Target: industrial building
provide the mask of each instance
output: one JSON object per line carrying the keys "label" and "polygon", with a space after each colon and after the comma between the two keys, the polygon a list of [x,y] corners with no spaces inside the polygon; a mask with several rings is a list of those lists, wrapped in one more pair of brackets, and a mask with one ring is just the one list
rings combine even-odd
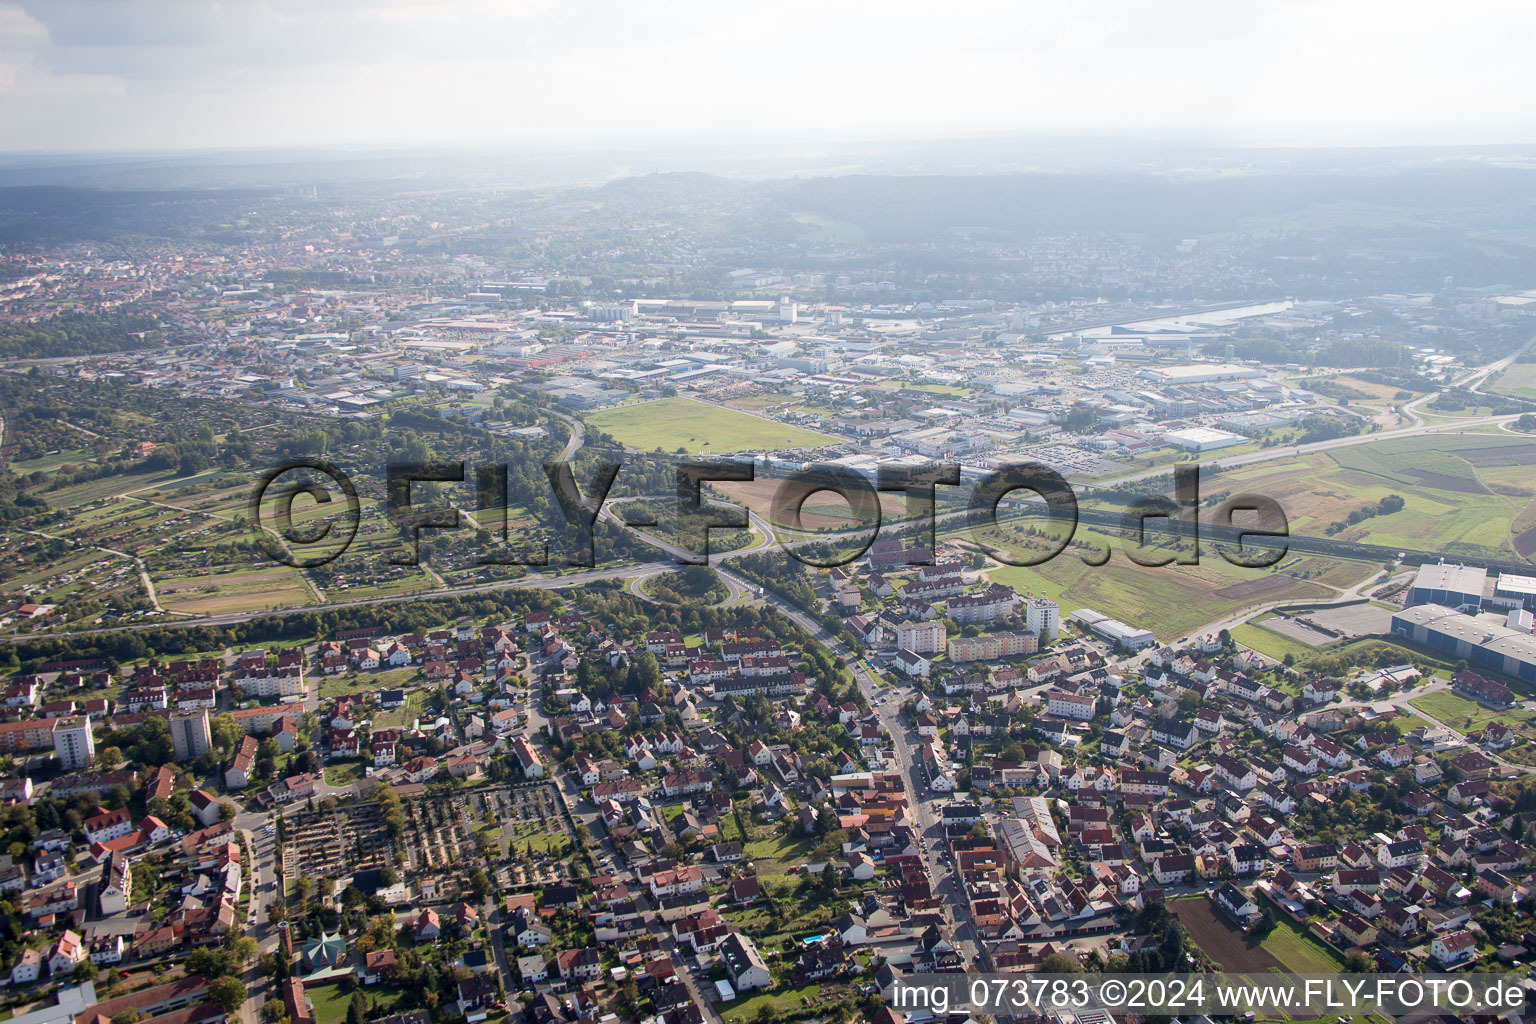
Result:
{"label": "industrial building", "polygon": [[1185,385],[1261,377],[1264,373],[1260,368],[1229,363],[1193,363],[1163,367],[1153,367],[1141,371],[1143,377],[1163,385]]}
{"label": "industrial building", "polygon": [[1483,601],[1488,574],[1484,568],[1442,563],[1420,565],[1409,592],[1406,607],[1433,604],[1453,609],[1469,606],[1480,607]]}
{"label": "industrial building", "polygon": [[1151,631],[1131,626],[1088,608],[1082,608],[1069,615],[1069,620],[1088,630],[1108,642],[1133,650],[1137,650],[1151,646],[1157,642]]}
{"label": "industrial building", "polygon": [[1536,611],[1536,576],[1509,574],[1502,574],[1496,579],[1492,597],[1485,599],[1485,603],[1503,609],[1523,608],[1527,610]]}
{"label": "industrial building", "polygon": [[1407,608],[1393,615],[1391,622],[1392,633],[1475,664],[1525,681],[1536,682],[1536,636],[1527,629],[1516,628],[1511,622],[1524,623],[1528,621],[1520,611],[1511,612],[1508,617],[1489,614],[1471,615],[1437,604],[1423,604]]}
{"label": "industrial building", "polygon": [[1203,452],[1246,443],[1249,439],[1242,435],[1214,428],[1200,427],[1192,427],[1179,430],[1168,431],[1162,436],[1166,442],[1188,451]]}

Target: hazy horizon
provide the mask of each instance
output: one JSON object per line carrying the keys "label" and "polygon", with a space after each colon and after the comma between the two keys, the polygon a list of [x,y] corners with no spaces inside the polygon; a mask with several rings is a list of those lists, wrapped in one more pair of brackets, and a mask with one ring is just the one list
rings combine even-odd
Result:
{"label": "hazy horizon", "polygon": [[0,152],[32,154],[465,146],[599,147],[645,141],[799,144],[1022,133],[1175,138],[1215,146],[1503,145],[1536,142],[1526,98],[1536,92],[1536,72],[1522,51],[1530,36],[1528,8],[1498,1],[1460,5],[1449,19],[1438,4],[1395,5],[1387,12],[1303,1],[1237,6],[1200,2],[1153,9],[1127,3],[967,4],[936,18],[927,5],[751,5],[726,9],[696,2],[653,6],[412,2],[303,4],[287,0],[217,10],[175,0],[23,0],[0,6]]}

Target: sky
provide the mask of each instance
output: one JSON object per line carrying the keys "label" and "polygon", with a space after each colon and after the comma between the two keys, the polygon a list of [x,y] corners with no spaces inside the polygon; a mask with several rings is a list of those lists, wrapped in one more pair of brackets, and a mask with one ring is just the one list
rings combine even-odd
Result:
{"label": "sky", "polygon": [[314,0],[0,0],[0,151],[124,151],[326,146],[613,144],[673,137],[751,140],[810,138],[888,139],[999,132],[1157,133],[1241,145],[1536,143],[1535,8],[1526,0],[1352,2],[1301,0],[1148,3],[1143,0],[883,0],[873,3],[825,0]]}

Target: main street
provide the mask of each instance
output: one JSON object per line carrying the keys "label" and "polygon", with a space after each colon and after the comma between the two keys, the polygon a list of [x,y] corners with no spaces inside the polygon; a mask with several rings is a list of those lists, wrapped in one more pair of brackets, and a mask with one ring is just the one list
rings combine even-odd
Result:
{"label": "main street", "polygon": [[[897,695],[908,692],[903,688],[883,687],[862,657],[849,650],[840,640],[809,615],[775,593],[765,592],[759,599],[783,614],[847,665],[865,700],[880,718],[883,726],[892,739],[894,755],[915,830],[922,840],[922,854],[935,894],[943,899],[956,926],[951,939],[968,966],[976,964],[978,954],[987,955],[969,919],[969,909],[958,879],[942,861],[943,828],[933,803],[924,800],[928,781],[918,777],[918,763],[912,752],[917,736],[901,718]],[[719,568],[720,574],[743,586],[752,585],[725,568]]]}

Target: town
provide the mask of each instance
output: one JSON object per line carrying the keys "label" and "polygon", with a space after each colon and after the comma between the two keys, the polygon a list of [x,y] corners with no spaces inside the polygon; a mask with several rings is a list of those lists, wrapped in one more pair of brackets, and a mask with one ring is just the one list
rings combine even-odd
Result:
{"label": "town", "polygon": [[[913,1022],[935,1017],[885,1002],[894,980],[934,974],[1487,973],[1525,981],[1536,949],[1536,285],[1495,261],[1430,281],[1391,245],[1319,268],[1341,237],[1287,226],[1157,240],[1084,231],[854,242],[850,210],[790,216],[770,188],[744,185],[740,201],[770,227],[720,229],[702,184],[661,175],[589,189],[171,191],[152,210],[107,194],[118,220],[75,236],[28,213],[0,268],[0,801],[0,966],[5,1014],[19,1024],[327,1024]],[[1025,490],[987,484],[1029,465],[1047,468],[1076,494],[1070,525]],[[1056,1020],[1109,1021],[1101,1008]]]}

